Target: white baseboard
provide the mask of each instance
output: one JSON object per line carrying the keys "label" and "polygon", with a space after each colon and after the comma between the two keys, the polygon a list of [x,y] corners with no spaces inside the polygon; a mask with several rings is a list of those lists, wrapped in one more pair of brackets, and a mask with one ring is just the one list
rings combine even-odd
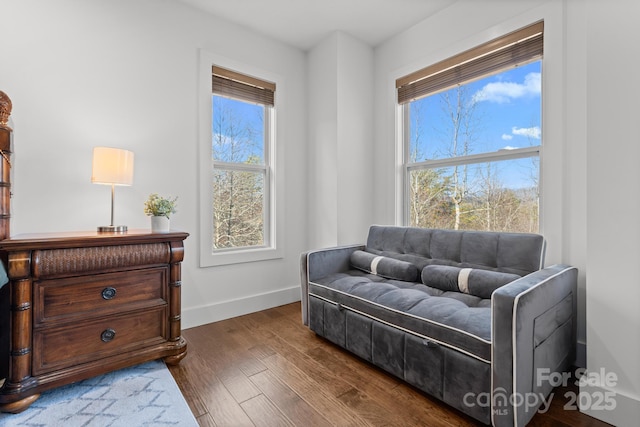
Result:
{"label": "white baseboard", "polygon": [[182,329],[186,329],[259,311],[298,301],[300,300],[300,286],[295,286],[270,292],[254,295],[244,298],[224,301],[209,305],[190,308],[183,308],[181,315],[181,325]]}
{"label": "white baseboard", "polygon": [[601,387],[585,385],[579,388],[579,395],[576,400],[580,407],[581,412],[597,419],[613,425],[622,427],[627,426],[637,426],[640,418],[640,400],[636,398]]}

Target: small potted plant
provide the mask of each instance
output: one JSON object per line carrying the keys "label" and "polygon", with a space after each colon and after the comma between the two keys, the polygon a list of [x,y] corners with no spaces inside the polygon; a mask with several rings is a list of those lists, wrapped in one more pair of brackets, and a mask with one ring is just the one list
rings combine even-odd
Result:
{"label": "small potted plant", "polygon": [[173,198],[165,198],[155,193],[151,193],[144,205],[144,211],[147,216],[151,216],[151,228],[152,232],[168,232],[170,228],[170,215],[176,213],[177,201],[177,197]]}

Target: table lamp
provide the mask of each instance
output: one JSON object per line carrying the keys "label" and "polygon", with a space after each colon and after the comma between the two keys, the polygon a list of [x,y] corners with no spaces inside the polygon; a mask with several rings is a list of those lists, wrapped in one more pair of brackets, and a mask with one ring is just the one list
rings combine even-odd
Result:
{"label": "table lamp", "polygon": [[122,225],[114,226],[114,198],[116,185],[127,186],[132,185],[133,177],[134,153],[128,150],[105,147],[94,147],[93,151],[92,172],[91,182],[96,184],[111,185],[111,222],[109,226],[99,226],[96,231],[106,233],[123,233],[127,231],[127,226]]}

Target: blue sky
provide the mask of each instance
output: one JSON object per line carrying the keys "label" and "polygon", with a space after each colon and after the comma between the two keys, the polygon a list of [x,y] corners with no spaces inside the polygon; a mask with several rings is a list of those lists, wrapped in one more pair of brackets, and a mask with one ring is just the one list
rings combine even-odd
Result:
{"label": "blue sky", "polygon": [[[465,154],[460,148],[457,155],[482,153],[506,149],[540,145],[542,133],[541,122],[541,62],[537,61],[466,84],[462,86],[465,94],[463,105],[469,111],[469,106],[474,105],[473,112],[470,116],[469,149]],[[449,117],[451,110],[444,106],[443,99],[446,94],[453,96],[458,89],[454,88],[410,103],[410,154],[417,150],[418,157],[414,161],[443,158],[451,156],[452,123]],[[530,169],[523,173],[520,165],[533,163],[530,159],[526,161],[497,162],[495,167],[501,169],[500,174],[506,185],[516,187],[529,185],[531,173]]]}
{"label": "blue sky", "polygon": [[[474,116],[476,122],[473,129],[470,154],[497,150],[512,147],[516,148],[541,144],[541,107],[540,96],[541,84],[540,61],[519,67],[467,84],[467,102],[477,101]],[[451,126],[442,105],[442,97],[445,93],[439,93],[411,103],[412,128],[411,133],[412,144],[417,139],[415,121],[417,114],[422,123],[419,147],[423,154],[421,160],[444,157],[451,140],[447,131]]]}
{"label": "blue sky", "polygon": [[[212,99],[213,109],[212,123],[213,143],[213,152],[214,158],[231,162],[231,142],[240,142],[239,146],[243,148],[233,161],[245,162],[250,158],[257,158],[264,161],[264,106],[213,95]],[[222,112],[226,115],[228,125],[232,122],[233,126],[223,126],[221,133],[216,124],[216,115]],[[251,129],[251,132],[246,132],[246,129]],[[216,144],[216,140],[223,143]]]}

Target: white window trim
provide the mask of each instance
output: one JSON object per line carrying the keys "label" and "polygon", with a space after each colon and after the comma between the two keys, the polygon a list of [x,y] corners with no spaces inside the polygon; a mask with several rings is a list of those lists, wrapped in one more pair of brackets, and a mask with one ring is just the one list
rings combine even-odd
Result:
{"label": "white window trim", "polygon": [[[212,244],[213,234],[213,195],[211,189],[213,170],[212,149],[211,145],[212,113],[211,66],[216,65],[259,77],[275,83],[277,88],[276,105],[284,92],[282,80],[279,76],[251,65],[238,62],[201,48],[199,54],[198,97],[198,130],[199,202],[198,206],[199,216],[199,227],[200,267],[208,267],[269,260],[283,258],[284,200],[284,173],[282,162],[277,161],[281,156],[281,144],[276,144],[277,112],[272,108],[273,120],[265,120],[276,125],[268,126],[264,130],[270,134],[268,140],[271,146],[266,147],[265,160],[269,162],[270,168],[266,168],[265,179],[265,204],[269,196],[268,210],[265,214],[265,246],[245,248],[234,248],[213,250]],[[232,164],[235,169],[238,164]]]}

